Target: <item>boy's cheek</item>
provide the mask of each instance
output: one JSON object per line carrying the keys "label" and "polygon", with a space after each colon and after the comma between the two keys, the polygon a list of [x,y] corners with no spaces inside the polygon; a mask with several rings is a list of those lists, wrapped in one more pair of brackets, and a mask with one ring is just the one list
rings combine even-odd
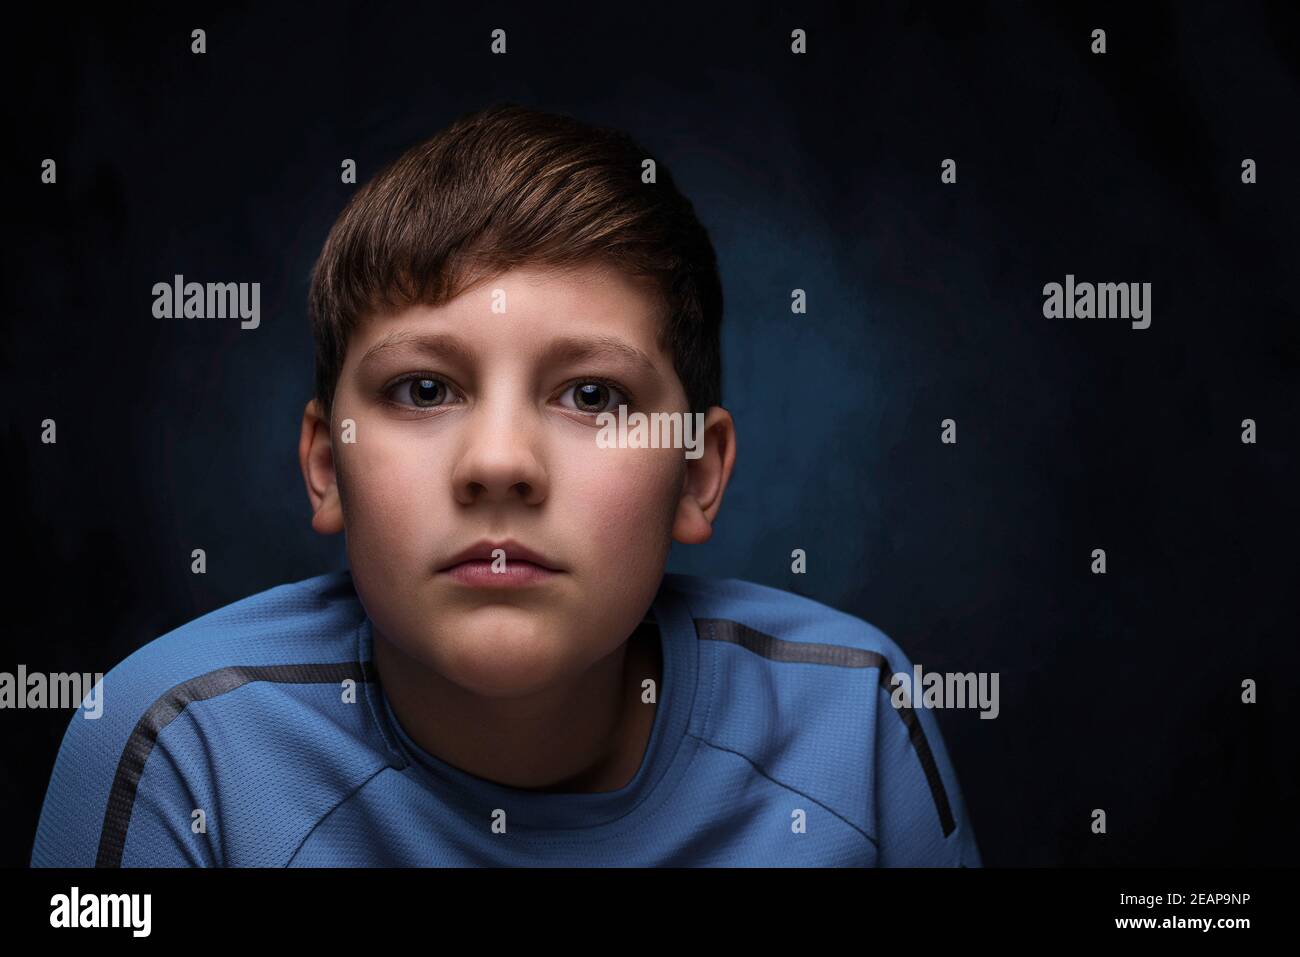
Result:
{"label": "boy's cheek", "polygon": [[680,484],[680,470],[671,456],[681,454],[673,450],[634,450],[602,450],[602,468],[588,471],[584,479],[566,484],[573,493],[574,520],[595,555],[599,555],[606,569],[628,569],[630,561],[645,564],[648,572],[662,573],[662,552],[666,555],[672,516],[675,512]]}
{"label": "boy's cheek", "polygon": [[438,560],[442,555],[438,549],[448,541],[447,520],[440,518],[431,496],[394,490],[391,485],[378,488],[355,482],[350,483],[344,521],[350,562],[367,573],[392,581],[406,581],[413,584],[432,577]]}

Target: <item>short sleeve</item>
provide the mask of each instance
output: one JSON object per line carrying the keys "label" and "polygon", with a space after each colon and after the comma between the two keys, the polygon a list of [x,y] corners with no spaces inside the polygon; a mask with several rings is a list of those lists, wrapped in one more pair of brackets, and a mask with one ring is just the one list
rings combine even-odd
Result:
{"label": "short sleeve", "polygon": [[209,866],[214,862],[205,835],[192,833],[194,790],[175,761],[170,759],[166,742],[150,735],[150,713],[122,714],[123,702],[114,702],[114,672],[109,672],[100,691],[106,703],[99,717],[91,717],[84,702],[68,723],[47,788],[31,856],[32,867]]}
{"label": "short sleeve", "polygon": [[961,790],[932,709],[895,706],[888,681],[894,672],[912,668],[905,658],[882,669],[882,679],[877,689],[873,786],[878,865],[890,867],[979,867],[983,865]]}

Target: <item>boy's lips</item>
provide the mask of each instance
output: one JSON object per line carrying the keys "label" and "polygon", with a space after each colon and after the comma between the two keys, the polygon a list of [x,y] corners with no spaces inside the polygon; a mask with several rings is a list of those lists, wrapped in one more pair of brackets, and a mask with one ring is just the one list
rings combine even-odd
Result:
{"label": "boy's lips", "polygon": [[527,561],[518,560],[507,562],[504,568],[498,571],[494,562],[471,560],[453,566],[441,573],[460,585],[491,590],[524,587],[540,584],[557,576],[561,573]]}
{"label": "boy's lips", "polygon": [[512,564],[527,563],[546,571],[554,572],[563,571],[559,565],[539,552],[511,539],[495,541],[485,539],[475,543],[453,555],[439,571],[446,571],[468,562],[494,562],[496,557],[493,553],[498,550],[504,551],[507,570]]}

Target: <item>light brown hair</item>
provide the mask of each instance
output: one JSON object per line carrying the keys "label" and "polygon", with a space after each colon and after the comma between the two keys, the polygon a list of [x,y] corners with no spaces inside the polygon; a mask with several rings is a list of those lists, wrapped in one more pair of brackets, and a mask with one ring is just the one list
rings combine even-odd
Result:
{"label": "light brown hair", "polygon": [[720,326],[723,303],[715,253],[708,235],[662,162],[656,159],[656,183],[642,183],[642,163],[652,156],[623,132],[584,123],[572,117],[505,103],[463,116],[433,137],[409,149],[356,192],[333,225],[312,273],[308,305],[316,346],[315,389],[325,415],[329,416],[349,337],[360,323],[375,313],[414,304],[442,305],[480,279],[522,265],[563,268],[592,262],[609,263],[632,276],[649,278],[661,296],[660,346],[671,356],[693,412],[721,404]]}

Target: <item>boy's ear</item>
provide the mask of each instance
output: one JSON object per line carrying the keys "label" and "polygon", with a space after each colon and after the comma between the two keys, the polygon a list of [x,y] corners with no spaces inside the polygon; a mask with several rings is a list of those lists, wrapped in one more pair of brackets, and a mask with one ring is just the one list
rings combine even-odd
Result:
{"label": "boy's ear", "polygon": [[318,401],[314,399],[308,402],[304,411],[298,454],[311,506],[313,510],[312,527],[321,534],[336,534],[344,530],[343,515],[338,491],[337,476],[333,455],[329,421],[323,417]]}
{"label": "boy's ear", "polygon": [[699,544],[708,540],[712,533],[712,524],[720,509],[723,496],[733,470],[735,458],[735,423],[727,410],[719,406],[714,406],[706,413],[701,441],[702,453],[698,458],[687,458],[686,474],[674,521],[672,532],[674,539],[685,544]]}

